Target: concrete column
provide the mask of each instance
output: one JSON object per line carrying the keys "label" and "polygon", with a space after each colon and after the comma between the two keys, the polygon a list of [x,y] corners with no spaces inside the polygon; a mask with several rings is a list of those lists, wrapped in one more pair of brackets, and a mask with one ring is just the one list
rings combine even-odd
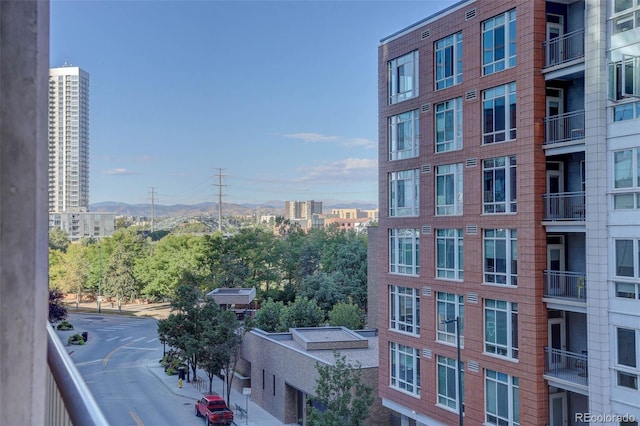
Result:
{"label": "concrete column", "polygon": [[47,169],[48,154],[47,121],[49,50],[49,1],[0,1],[0,425],[45,425],[46,346],[47,342],[46,328],[48,301],[48,217]]}

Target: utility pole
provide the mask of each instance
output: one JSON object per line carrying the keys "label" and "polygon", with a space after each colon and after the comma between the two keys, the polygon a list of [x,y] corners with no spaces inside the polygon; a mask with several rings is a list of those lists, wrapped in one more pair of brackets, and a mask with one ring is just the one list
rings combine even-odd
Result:
{"label": "utility pole", "polygon": [[153,233],[155,230],[155,207],[156,195],[155,188],[151,186],[151,192],[150,190],[151,196],[151,232]]}
{"label": "utility pole", "polygon": [[222,179],[223,175],[222,173],[223,169],[222,168],[218,168],[218,184],[213,185],[218,187],[218,229],[221,233],[222,231],[222,190],[223,186],[228,186],[226,185],[222,185]]}

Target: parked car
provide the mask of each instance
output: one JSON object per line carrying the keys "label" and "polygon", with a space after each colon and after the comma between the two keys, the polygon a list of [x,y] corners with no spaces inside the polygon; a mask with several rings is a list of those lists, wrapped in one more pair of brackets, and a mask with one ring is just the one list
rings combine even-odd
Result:
{"label": "parked car", "polygon": [[212,425],[229,425],[233,423],[234,417],[233,411],[228,408],[224,399],[220,396],[216,394],[208,395],[199,400],[195,404],[195,415],[198,417],[203,417],[207,419],[207,426]]}

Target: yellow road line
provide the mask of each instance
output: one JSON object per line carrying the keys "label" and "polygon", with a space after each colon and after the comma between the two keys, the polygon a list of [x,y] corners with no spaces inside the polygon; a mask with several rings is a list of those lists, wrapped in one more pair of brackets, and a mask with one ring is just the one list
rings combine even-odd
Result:
{"label": "yellow road line", "polygon": [[106,356],[102,361],[103,366],[105,366],[108,364],[109,360],[114,353],[120,350],[129,344],[131,342],[128,342],[123,345],[114,349],[108,354]]}
{"label": "yellow road line", "polygon": [[140,418],[138,417],[134,411],[130,411],[130,415],[131,415],[135,422],[138,426],[144,426],[144,424]]}

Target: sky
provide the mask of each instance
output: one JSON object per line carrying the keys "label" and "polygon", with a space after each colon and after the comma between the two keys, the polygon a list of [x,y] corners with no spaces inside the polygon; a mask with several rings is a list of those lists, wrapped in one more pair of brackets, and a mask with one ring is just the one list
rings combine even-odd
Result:
{"label": "sky", "polygon": [[51,0],[50,67],[77,66],[90,73],[90,204],[108,201],[140,204],[153,202],[166,205],[217,202],[221,190],[223,203],[264,203],[274,200],[312,200],[330,202],[378,202],[377,161],[378,156],[377,79],[377,57],[380,40],[417,22],[456,2],[452,1],[328,0],[247,1],[243,0],[118,0]]}

